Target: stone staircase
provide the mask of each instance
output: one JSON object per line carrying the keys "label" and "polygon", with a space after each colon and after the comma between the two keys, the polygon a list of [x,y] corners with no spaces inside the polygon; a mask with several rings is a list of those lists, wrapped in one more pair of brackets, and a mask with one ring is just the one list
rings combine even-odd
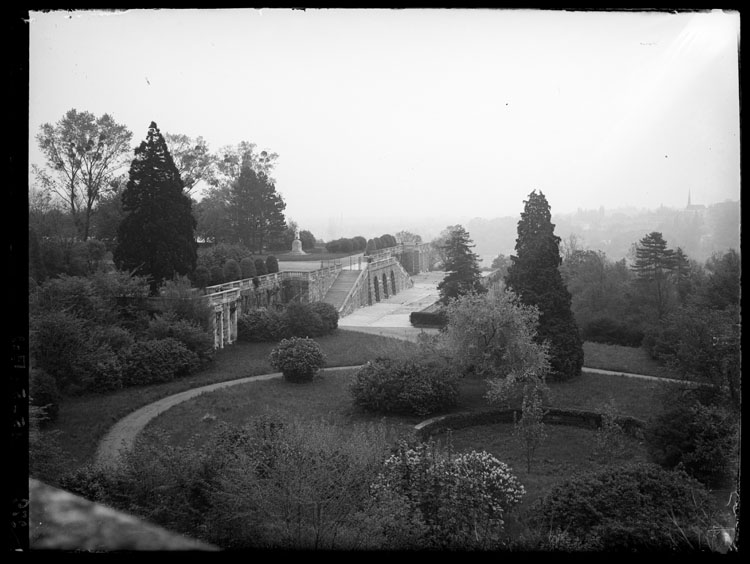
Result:
{"label": "stone staircase", "polygon": [[352,288],[360,274],[359,270],[341,270],[333,284],[329,289],[322,301],[333,305],[337,311],[341,308],[348,294]]}

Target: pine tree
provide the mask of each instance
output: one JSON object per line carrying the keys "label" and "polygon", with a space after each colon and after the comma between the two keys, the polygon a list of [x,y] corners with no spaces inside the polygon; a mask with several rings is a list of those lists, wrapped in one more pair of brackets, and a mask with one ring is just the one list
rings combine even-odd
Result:
{"label": "pine tree", "polygon": [[468,233],[461,225],[453,227],[443,249],[445,256],[444,270],[448,273],[438,286],[441,303],[446,304],[452,299],[472,292],[483,293],[487,291],[481,282],[481,275],[478,264],[478,256],[470,250],[474,247]]}
{"label": "pine tree", "polygon": [[151,279],[151,291],[154,295],[162,281],[171,279],[176,275],[186,275],[195,269],[197,257],[197,243],[194,236],[196,221],[192,213],[192,200],[183,192],[183,183],[164,140],[156,124],[151,122],[146,138],[135,151],[135,157],[131,164],[128,183],[122,195],[123,210],[126,214],[119,226],[117,236],[117,246],[114,252],[114,261],[120,269],[131,270],[140,275],[148,275]]}
{"label": "pine tree", "polygon": [[564,283],[559,268],[562,261],[559,250],[560,238],[554,234],[554,226],[551,222],[550,207],[543,193],[534,190],[529,196],[517,227],[516,255],[511,256],[511,262],[506,279],[506,286],[517,294],[524,304],[536,306],[540,312],[538,339],[550,343],[550,353],[551,375],[557,379],[564,380],[577,376],[583,365],[583,345],[571,308],[571,296]]}
{"label": "pine tree", "polygon": [[640,285],[641,290],[652,298],[657,315],[661,319],[669,310],[670,293],[669,280],[676,265],[675,252],[667,247],[667,243],[660,232],[651,232],[640,240],[635,251],[635,261],[631,268],[636,276],[636,283]]}

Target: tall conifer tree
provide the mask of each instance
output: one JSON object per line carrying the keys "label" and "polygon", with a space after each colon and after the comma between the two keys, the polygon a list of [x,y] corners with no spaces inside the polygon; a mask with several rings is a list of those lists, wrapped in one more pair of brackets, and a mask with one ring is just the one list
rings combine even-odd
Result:
{"label": "tall conifer tree", "polygon": [[281,195],[276,192],[274,185],[264,172],[256,172],[251,166],[250,160],[245,160],[239,175],[235,181],[231,184],[229,208],[237,240],[250,249],[261,254],[269,246],[275,246],[281,238],[286,228],[286,221],[284,215],[285,203]]}
{"label": "tall conifer tree", "polygon": [[135,151],[135,157],[132,162],[127,185],[122,195],[123,210],[126,214],[118,229],[117,246],[114,252],[114,260],[118,267],[151,277],[151,292],[155,294],[161,282],[174,276],[187,274],[195,269],[197,257],[197,243],[194,236],[196,221],[191,211],[192,201],[184,191],[183,183],[165,142],[156,124],[151,122],[146,138]]}
{"label": "tall conifer tree", "polygon": [[582,342],[571,308],[571,295],[565,286],[559,268],[562,261],[559,250],[560,238],[554,234],[554,226],[551,222],[550,207],[543,193],[534,190],[529,196],[517,227],[516,255],[512,256],[505,285],[519,296],[523,303],[536,306],[540,312],[538,335],[540,341],[548,341],[550,348],[551,376],[557,379],[564,380],[578,375],[583,365],[583,349]]}
{"label": "tall conifer tree", "polygon": [[631,267],[636,276],[636,281],[641,291],[650,298],[659,319],[668,313],[670,303],[670,279],[676,264],[675,252],[667,247],[667,243],[661,232],[651,232],[641,239],[636,247],[634,265]]}
{"label": "tall conifer tree", "polygon": [[438,286],[441,302],[445,304],[451,299],[473,292],[478,293],[486,293],[486,289],[481,283],[481,275],[478,265],[478,256],[471,250],[474,246],[468,232],[462,226],[458,225],[451,228],[450,234],[443,249],[445,256],[444,270],[448,273]]}

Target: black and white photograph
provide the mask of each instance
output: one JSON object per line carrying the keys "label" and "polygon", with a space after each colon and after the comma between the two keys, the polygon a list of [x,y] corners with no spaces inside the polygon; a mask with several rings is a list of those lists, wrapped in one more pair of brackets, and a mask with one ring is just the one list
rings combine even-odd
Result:
{"label": "black and white photograph", "polygon": [[523,553],[728,554],[740,552],[741,368],[741,241],[740,10],[733,9],[376,8],[307,8],[38,9],[28,11],[28,154],[13,193],[27,180],[28,242],[21,227],[20,289],[13,299],[27,306],[27,326],[11,340],[11,365],[25,380],[15,393],[13,438],[28,450],[28,491],[12,499],[11,549],[39,553],[347,553],[456,552],[504,557]]}

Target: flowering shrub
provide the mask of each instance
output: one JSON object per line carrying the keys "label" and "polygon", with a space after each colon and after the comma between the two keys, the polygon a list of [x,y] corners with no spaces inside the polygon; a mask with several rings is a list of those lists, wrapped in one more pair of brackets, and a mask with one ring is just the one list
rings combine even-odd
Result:
{"label": "flowering shrub", "polygon": [[313,339],[293,337],[289,339],[284,339],[270,352],[269,359],[272,366],[281,371],[285,379],[291,382],[307,382],[312,380],[315,375],[325,364],[325,356],[320,347]]}
{"label": "flowering shrub", "polygon": [[506,465],[484,451],[473,451],[457,455],[441,452],[434,443],[423,443],[411,448],[401,442],[397,452],[385,461],[383,471],[371,486],[371,491],[375,498],[389,499],[396,495],[408,500],[409,511],[426,526],[420,544],[430,548],[496,548],[501,541],[507,513],[520,502],[525,490]]}
{"label": "flowering shrub", "polygon": [[355,404],[369,411],[389,413],[400,413],[424,416],[455,406],[458,398],[458,380],[443,366],[437,363],[420,362],[411,360],[396,360],[382,358],[369,362],[358,371],[349,388]]}

